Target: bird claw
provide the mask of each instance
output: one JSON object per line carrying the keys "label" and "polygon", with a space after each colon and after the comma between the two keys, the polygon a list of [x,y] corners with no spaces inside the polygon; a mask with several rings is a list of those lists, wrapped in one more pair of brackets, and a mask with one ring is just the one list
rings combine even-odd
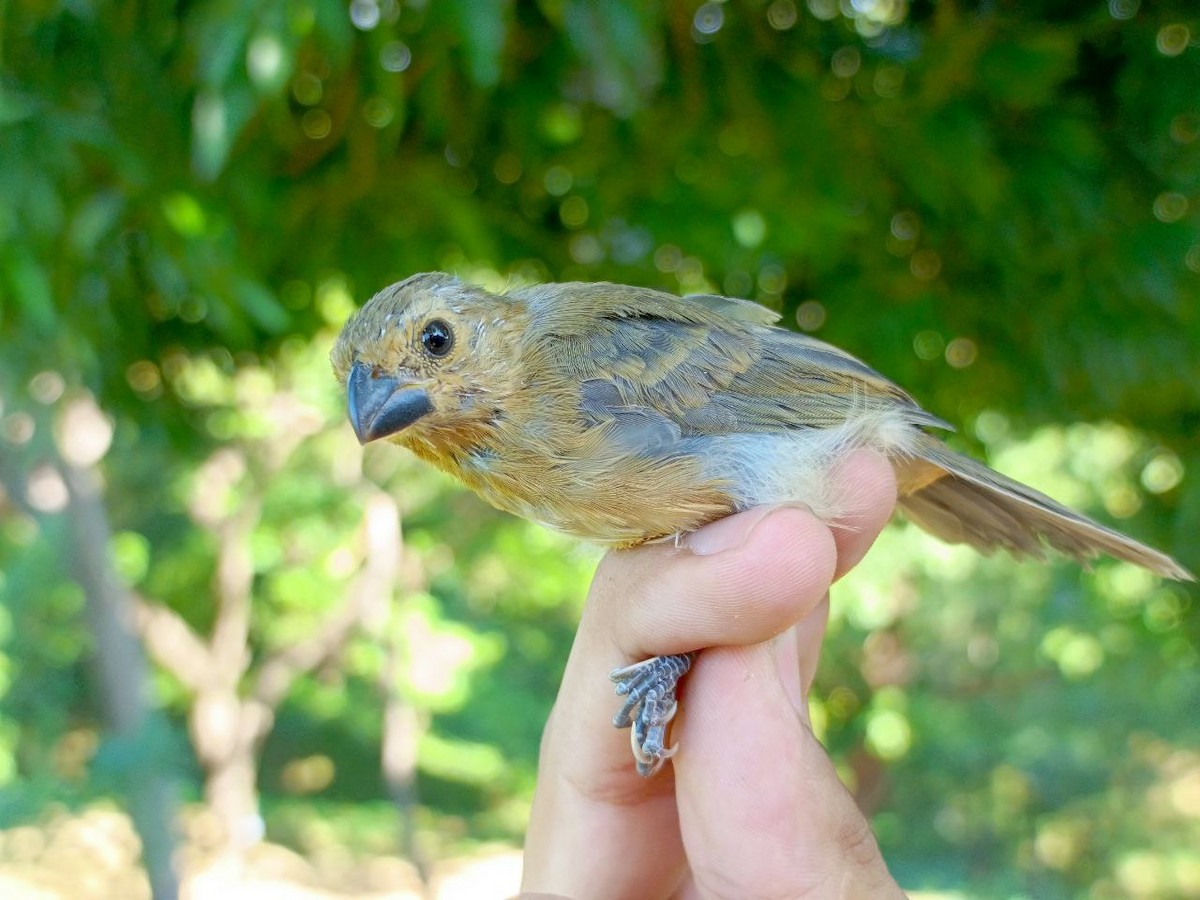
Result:
{"label": "bird claw", "polygon": [[615,693],[626,698],[613,720],[614,727],[631,729],[631,746],[638,773],[645,777],[656,774],[677,751],[678,745],[666,746],[669,727],[678,710],[675,694],[678,683],[691,666],[694,654],[680,654],[656,657],[613,670],[609,678],[616,683]]}

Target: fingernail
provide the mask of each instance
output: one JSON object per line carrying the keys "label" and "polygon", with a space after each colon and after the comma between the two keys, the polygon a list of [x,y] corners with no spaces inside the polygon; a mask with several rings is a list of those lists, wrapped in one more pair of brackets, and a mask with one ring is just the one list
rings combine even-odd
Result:
{"label": "fingernail", "polygon": [[764,519],[773,512],[776,507],[761,507],[731,516],[705,526],[689,535],[685,544],[695,555],[711,555],[742,546],[756,526]]}

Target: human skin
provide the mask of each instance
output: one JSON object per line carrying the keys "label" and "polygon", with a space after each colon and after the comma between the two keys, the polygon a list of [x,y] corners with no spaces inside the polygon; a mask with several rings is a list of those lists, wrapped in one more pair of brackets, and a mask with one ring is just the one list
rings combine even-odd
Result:
{"label": "human skin", "polygon": [[[834,480],[849,512],[831,527],[798,506],[756,509],[721,520],[691,535],[684,549],[668,543],[612,552],[600,563],[542,744],[538,784],[526,841],[522,897],[555,896],[594,898],[901,897],[868,826],[810,727],[806,705],[827,620],[829,586],[862,559],[892,512],[897,494],[892,466],[879,454],[860,450],[843,461]],[[688,651],[706,647],[696,660],[672,737],[684,748],[658,776],[647,781],[628,767],[628,734],[608,727],[616,698],[596,673],[650,656]]]}

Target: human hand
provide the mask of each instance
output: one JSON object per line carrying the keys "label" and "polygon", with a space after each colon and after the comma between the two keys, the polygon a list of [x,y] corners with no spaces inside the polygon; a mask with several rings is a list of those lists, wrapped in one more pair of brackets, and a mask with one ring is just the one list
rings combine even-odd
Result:
{"label": "human hand", "polygon": [[[871,831],[810,728],[806,704],[828,615],[828,587],[862,558],[892,512],[897,493],[891,466],[881,456],[863,451],[842,463],[835,482],[848,513],[831,528],[801,508],[757,509],[719,521],[690,536],[687,551],[661,544],[608,554],[599,567],[542,744],[538,785],[526,842],[523,896],[542,894],[605,898],[802,896],[809,897],[904,896],[887,871]],[[628,765],[628,735],[610,729],[614,698],[603,673],[616,664],[705,647],[685,682],[686,697],[673,731],[683,750],[661,774],[649,780],[638,777]]]}

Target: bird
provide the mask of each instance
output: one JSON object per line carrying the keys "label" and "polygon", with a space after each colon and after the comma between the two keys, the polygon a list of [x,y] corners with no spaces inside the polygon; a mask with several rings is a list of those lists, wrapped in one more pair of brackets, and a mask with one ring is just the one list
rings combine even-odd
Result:
{"label": "bird", "polygon": [[[680,296],[649,288],[601,282],[543,283],[495,293],[439,271],[411,276],[378,292],[349,317],[331,350],[332,370],[346,393],[349,420],[360,443],[389,440],[455,477],[496,508],[605,547],[624,548],[660,540],[679,540],[709,522],[759,505],[804,504],[822,521],[835,522],[840,512],[829,474],[847,452],[864,447],[885,455],[896,471],[899,509],[915,524],[944,541],[1041,560],[1049,547],[1083,563],[1103,553],[1172,579],[1194,580],[1191,573],[1171,557],[1109,528],[951,448],[937,435],[954,429],[864,362],[828,343],[778,326],[779,314],[750,300],[707,294]],[[623,703],[613,722],[629,729],[637,772],[651,776],[675,753],[667,732],[677,710],[676,687],[695,657],[692,653],[653,657],[610,672]]]}

